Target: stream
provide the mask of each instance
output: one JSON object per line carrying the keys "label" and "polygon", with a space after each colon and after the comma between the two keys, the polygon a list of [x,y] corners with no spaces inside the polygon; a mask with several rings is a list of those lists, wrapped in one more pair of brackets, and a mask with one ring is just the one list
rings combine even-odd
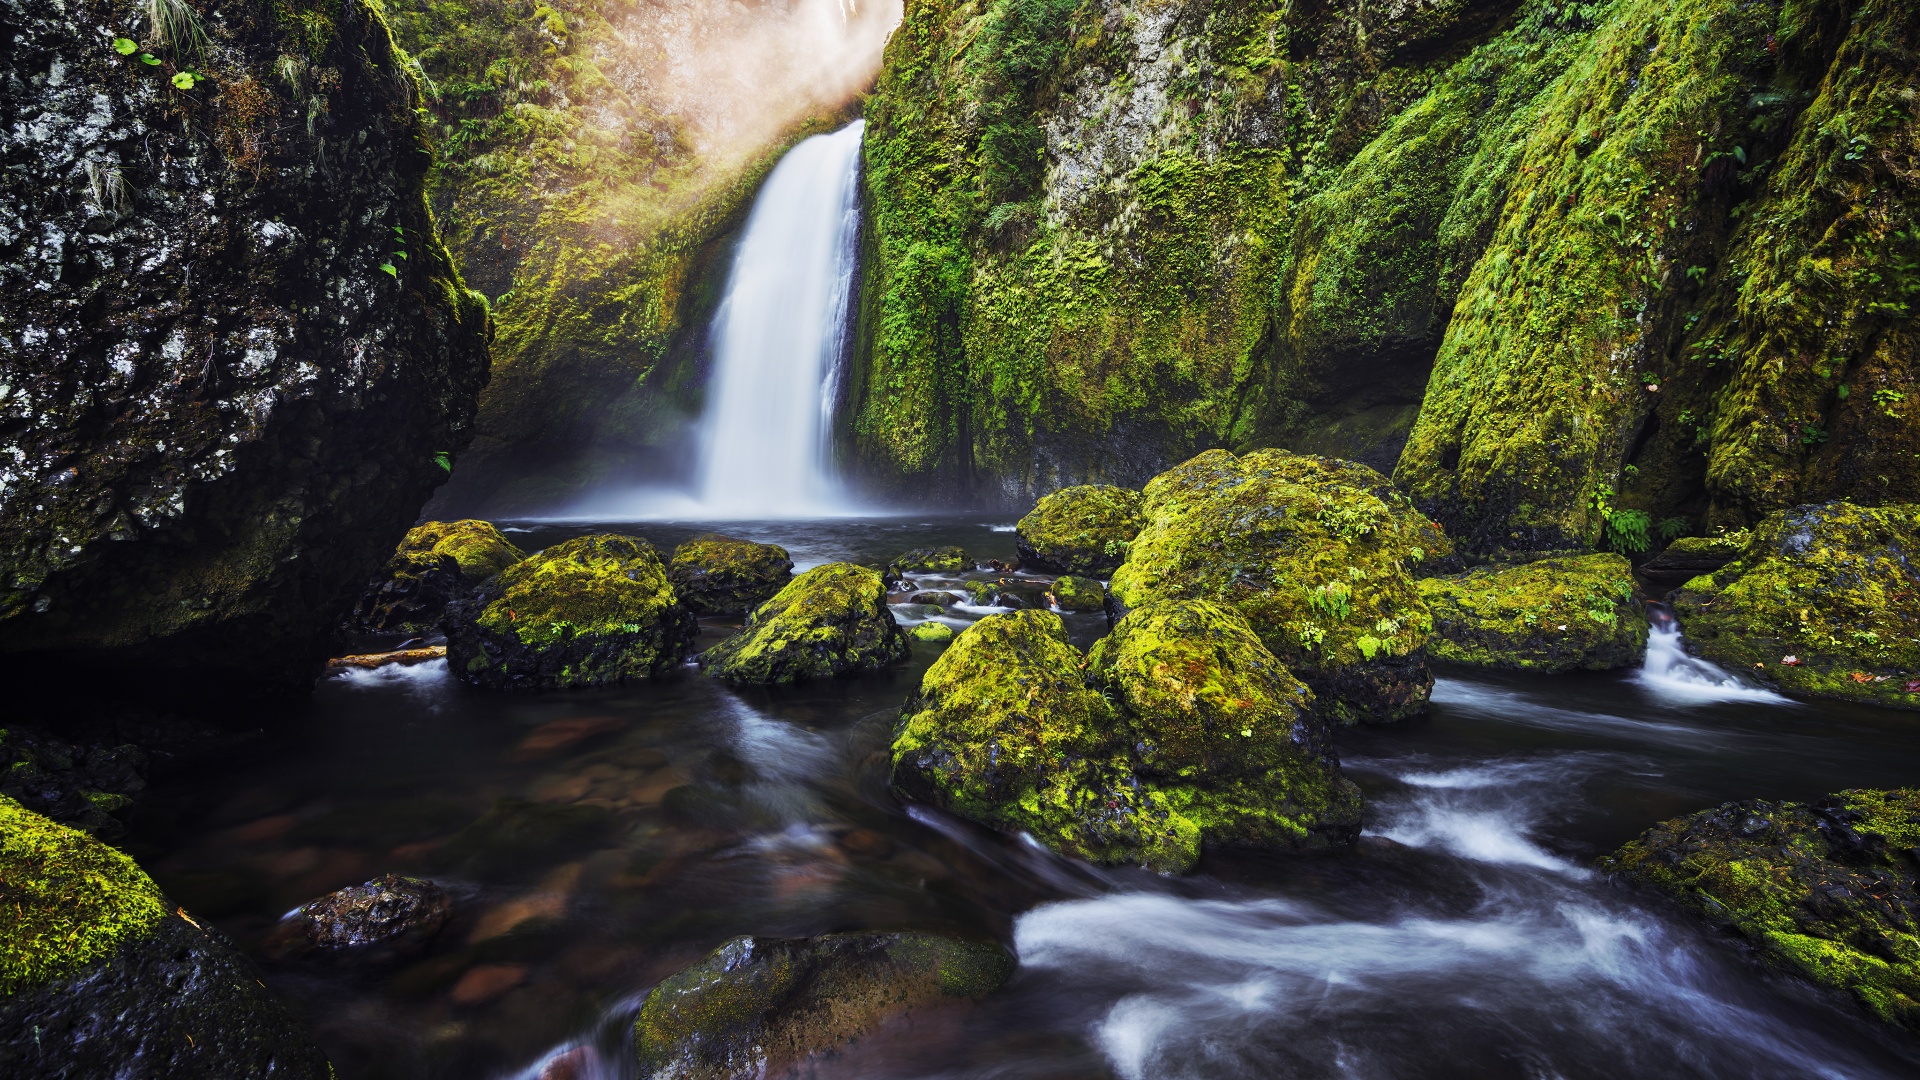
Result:
{"label": "stream", "polygon": [[[215,923],[257,957],[273,990],[306,1018],[343,1079],[533,1077],[563,1053],[581,1078],[635,1076],[626,1030],[647,987],[737,934],[796,936],[855,929],[947,928],[992,934],[1014,947],[1021,965],[1004,991],[823,1064],[820,1077],[1084,1078],[1319,1077],[1909,1077],[1920,1074],[1920,1041],[1868,1022],[1848,1000],[1763,970],[1736,944],[1589,870],[1593,860],[1656,822],[1737,798],[1806,799],[1848,787],[1909,785],[1920,772],[1920,727],[1909,714],[1776,697],[1687,659],[1672,629],[1656,629],[1645,669],[1545,677],[1442,670],[1426,717],[1339,733],[1342,765],[1368,795],[1368,828],[1356,852],[1336,857],[1209,856],[1188,879],[1093,868],[890,797],[885,752],[899,707],[941,646],[915,641],[912,662],[884,675],[788,690],[732,689],[697,674],[608,690],[513,696],[468,689],[441,662],[339,674],[218,751],[156,768],[152,798],[134,824],[144,866],[197,918]],[[455,916],[421,953],[340,959],[298,954],[274,930],[300,902],[387,871],[431,875],[454,895]],[[959,543],[978,559],[1015,556],[1006,518],[962,517],[725,524],[728,534],[786,545],[801,569],[838,558],[879,564],[908,547]],[[667,552],[698,524],[503,524],[525,550],[606,529],[645,535]],[[1070,634],[1083,647],[1106,628],[1102,616],[1068,616]],[[992,609],[956,607],[943,616],[958,625]],[[729,632],[717,619],[703,625],[702,648]]]}

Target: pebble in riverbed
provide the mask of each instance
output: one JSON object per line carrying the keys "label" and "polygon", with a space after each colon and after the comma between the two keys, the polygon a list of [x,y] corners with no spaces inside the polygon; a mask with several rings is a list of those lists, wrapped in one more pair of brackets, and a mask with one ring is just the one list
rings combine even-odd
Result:
{"label": "pebble in riverbed", "polygon": [[334,949],[378,945],[402,948],[421,945],[444,925],[452,906],[446,891],[431,881],[388,874],[359,885],[347,887],[304,905],[297,913],[308,941],[316,947]]}

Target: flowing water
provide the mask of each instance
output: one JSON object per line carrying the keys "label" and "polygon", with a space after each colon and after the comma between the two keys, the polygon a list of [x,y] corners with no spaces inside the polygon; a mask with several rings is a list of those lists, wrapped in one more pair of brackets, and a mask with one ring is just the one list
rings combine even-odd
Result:
{"label": "flowing water", "polygon": [[[172,764],[137,823],[138,851],[165,888],[259,956],[272,988],[309,1018],[343,1078],[534,1076],[551,1056],[570,1051],[597,1077],[634,1076],[625,1033],[645,989],[734,934],[804,935],[863,928],[952,928],[995,935],[1018,951],[1020,969],[999,995],[822,1066],[820,1077],[1084,1078],[1317,1077],[1909,1077],[1920,1074],[1920,1042],[1867,1023],[1851,1002],[1759,968],[1738,945],[1591,871],[1592,861],[1655,822],[1739,797],[1808,798],[1846,787],[1910,784],[1920,768],[1920,729],[1907,714],[1781,699],[1686,658],[1670,628],[1655,635],[1645,670],[1539,677],[1443,672],[1426,718],[1340,733],[1343,765],[1369,796],[1369,827],[1357,851],[1336,857],[1210,856],[1189,879],[1092,868],[890,797],[884,753],[899,706],[939,648],[923,643],[897,672],[780,692],[729,689],[690,670],[678,678],[602,691],[510,696],[463,688],[441,663],[339,675],[218,754]],[[431,874],[455,895],[455,918],[420,954],[332,959],[288,952],[273,929],[294,904],[384,871]],[[959,542],[980,558],[1013,556],[1005,521],[965,518],[726,524],[731,533],[788,544],[804,566],[839,557],[878,562],[907,547]],[[617,526],[669,547],[707,524]],[[981,610],[902,608],[902,620],[977,618]],[[599,525],[521,531],[529,549]],[[1073,616],[1069,630],[1082,645],[1105,629],[1102,616]]]}

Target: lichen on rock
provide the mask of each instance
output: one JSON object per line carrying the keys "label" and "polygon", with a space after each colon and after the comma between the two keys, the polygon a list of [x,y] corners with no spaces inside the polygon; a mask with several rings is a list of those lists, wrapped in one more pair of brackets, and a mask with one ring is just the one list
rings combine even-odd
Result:
{"label": "lichen on rock", "polygon": [[1603,553],[1585,556],[1545,559],[1510,567],[1479,567],[1460,575],[1421,579],[1416,584],[1434,618],[1427,651],[1437,659],[1470,666],[1532,670],[1553,673],[1576,669],[1604,670],[1631,665],[1643,654],[1649,627],[1638,601],[1630,563],[1618,554]]}
{"label": "lichen on rock", "polygon": [[643,1074],[695,1080],[731,1080],[736,1077],[790,1075],[804,1071],[811,1059],[839,1051],[909,1013],[985,996],[1006,982],[1015,962],[1001,945],[988,941],[923,932],[833,934],[809,939],[738,937],[723,944],[707,959],[662,981],[646,996],[633,1027],[634,1046]]}
{"label": "lichen on rock", "polygon": [[741,540],[710,532],[684,542],[675,548],[667,573],[683,603],[696,614],[739,615],[750,612],[778,593],[792,578],[793,562],[784,547]]}
{"label": "lichen on rock", "polygon": [[1127,546],[1143,525],[1140,492],[1102,484],[1066,487],[1044,497],[1016,525],[1017,545],[1022,568],[1096,577],[1110,572],[1124,562]]}
{"label": "lichen on rock", "polygon": [[1738,932],[1769,962],[1825,986],[1848,992],[1883,1021],[1920,1031],[1920,935],[1913,920],[1920,907],[1920,880],[1912,853],[1920,846],[1920,789],[1844,791],[1812,803],[1743,800],[1659,824],[1600,863],[1603,870],[1657,888],[1709,923]]}
{"label": "lichen on rock", "polygon": [[1920,707],[1920,571],[1909,554],[1920,550],[1920,505],[1865,507],[1834,501],[1775,513],[1755,526],[1743,554],[1720,569],[1687,582],[1673,594],[1672,603],[1690,645],[1705,658],[1752,673],[1795,693],[1856,700],[1903,708]]}
{"label": "lichen on rock", "polygon": [[526,556],[489,522],[469,519],[450,522],[427,522],[410,529],[384,569],[382,578],[363,595],[350,620],[355,629],[419,634],[435,628],[448,605]]}
{"label": "lichen on rock", "polygon": [[1344,723],[1391,721],[1424,710],[1432,682],[1424,654],[1432,619],[1409,573],[1422,563],[1451,555],[1451,543],[1376,471],[1360,464],[1266,449],[1239,458],[1223,450],[1210,450],[1154,478],[1145,488],[1143,508],[1147,521],[1109,585],[1114,599],[1129,609],[1174,599],[1208,599],[1238,610],[1279,660],[1314,689],[1327,713]]}
{"label": "lichen on rock", "polygon": [[693,616],[681,605],[655,550],[646,540],[615,534],[596,534],[567,540],[515,564],[472,597],[449,607],[445,622],[450,670],[459,678],[477,685],[503,689],[551,689],[605,685],[662,675],[676,668],[687,654],[698,628]]}
{"label": "lichen on rock", "polygon": [[908,640],[887,607],[887,589],[878,571],[842,561],[818,566],[800,575],[752,613],[743,629],[701,655],[700,664],[710,675],[734,682],[766,684],[795,682],[877,670],[903,659],[909,651]]}

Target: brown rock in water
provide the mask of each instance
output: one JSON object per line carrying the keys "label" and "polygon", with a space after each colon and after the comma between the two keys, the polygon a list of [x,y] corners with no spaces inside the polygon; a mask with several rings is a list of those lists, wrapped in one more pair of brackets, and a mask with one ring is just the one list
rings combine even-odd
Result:
{"label": "brown rock in water", "polygon": [[307,941],[318,948],[337,949],[378,945],[400,948],[413,947],[423,943],[444,925],[452,906],[446,891],[431,881],[388,874],[360,885],[347,887],[303,905],[295,917],[303,923]]}
{"label": "brown rock in water", "polygon": [[374,669],[391,664],[409,666],[445,658],[447,654],[446,646],[431,646],[378,653],[349,655],[330,659],[327,665],[329,671],[340,671],[350,669]]}

